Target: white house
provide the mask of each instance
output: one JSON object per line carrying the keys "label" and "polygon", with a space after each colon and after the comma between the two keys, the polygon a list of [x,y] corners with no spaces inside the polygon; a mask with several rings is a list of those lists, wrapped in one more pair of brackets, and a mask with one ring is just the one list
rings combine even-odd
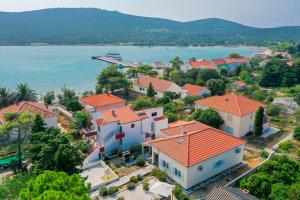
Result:
{"label": "white house", "polygon": [[[229,134],[233,135],[237,137],[242,137],[253,130],[254,126],[254,122],[255,114],[259,107],[264,107],[265,109],[266,105],[262,103],[234,93],[231,93],[226,95],[220,96],[214,96],[203,99],[196,101],[195,106],[196,109],[204,109],[211,108],[217,111],[221,117],[224,121],[224,123],[220,128],[225,131]],[[268,129],[268,123],[266,120],[264,123],[264,130]]]}
{"label": "white house", "polygon": [[173,92],[181,96],[182,96],[181,91],[182,93],[181,87],[174,83],[174,82],[157,78],[151,77],[152,76],[141,75],[140,77],[133,81],[133,90],[138,93],[145,94],[147,94],[147,89],[151,83],[155,91],[155,97],[159,98],[163,97],[165,92]]}
{"label": "white house", "polygon": [[169,177],[186,189],[188,189],[199,184],[203,184],[203,183],[226,170],[230,170],[242,165],[243,161],[243,152],[245,143],[243,140],[227,134],[222,131],[198,122],[181,122],[174,124],[170,127],[162,130],[164,136],[160,138],[146,142],[143,147],[150,146],[152,150],[151,156],[153,164],[158,166],[159,168],[167,173]]}
{"label": "white house", "polygon": [[211,92],[208,88],[201,86],[190,84],[184,84],[186,85],[182,86],[183,92],[182,90],[183,97],[189,96],[193,96],[206,97],[211,96]]}
{"label": "white house", "polygon": [[133,146],[161,136],[160,130],[168,126],[168,120],[163,114],[163,108],[153,108],[145,110],[139,111],[133,111],[130,107],[125,106],[112,109],[104,110],[100,112],[93,113],[93,127],[95,131],[95,135],[91,135],[92,139],[96,142],[96,147],[98,147],[95,151],[95,158],[99,157],[99,153],[103,153],[109,155],[116,152],[129,150]]}

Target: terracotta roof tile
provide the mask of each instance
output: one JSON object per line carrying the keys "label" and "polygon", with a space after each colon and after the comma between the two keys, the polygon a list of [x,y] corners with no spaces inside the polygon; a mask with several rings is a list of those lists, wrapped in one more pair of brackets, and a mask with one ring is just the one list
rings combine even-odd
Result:
{"label": "terracotta roof tile", "polygon": [[142,86],[146,88],[148,88],[151,82],[153,87],[156,91],[158,91],[164,92],[169,91],[168,90],[173,83],[173,82],[166,80],[156,78],[144,75],[141,75],[138,79],[134,81],[134,84]]}
{"label": "terracotta roof tile", "polygon": [[232,84],[240,87],[244,87],[248,85],[247,84],[241,81],[237,81]]}
{"label": "terracotta roof tile", "polygon": [[84,97],[80,99],[80,102],[86,105],[92,106],[95,107],[99,107],[113,104],[120,103],[125,103],[125,100],[116,96],[109,94],[96,94],[98,95],[87,96],[89,97]]}
{"label": "terracotta roof tile", "polygon": [[187,63],[191,66],[196,69],[216,69],[217,67],[217,65],[213,62],[210,60],[199,60],[195,61],[190,61]]}
{"label": "terracotta roof tile", "polygon": [[266,105],[262,103],[237,94],[231,93],[226,95],[220,96],[214,96],[203,99],[196,101],[196,105],[201,106],[206,106],[218,110],[240,116],[246,115],[250,113],[256,112],[259,107],[266,107]]}
{"label": "terracotta roof tile", "polygon": [[196,96],[205,91],[206,90],[208,89],[205,87],[200,86],[191,84],[185,84],[182,88],[182,89],[187,90],[187,94],[192,96]]}
{"label": "terracotta roof tile", "polygon": [[152,146],[158,149],[165,154],[169,156],[183,165],[189,167],[209,159],[210,158],[216,156],[246,143],[243,140],[227,134],[222,131],[210,127],[206,129],[181,135],[172,136],[165,138],[160,138],[150,141],[146,142],[145,144]]}
{"label": "terracotta roof tile", "polygon": [[224,62],[228,64],[233,63],[248,63],[251,61],[247,58],[225,58],[224,60],[226,61]]}

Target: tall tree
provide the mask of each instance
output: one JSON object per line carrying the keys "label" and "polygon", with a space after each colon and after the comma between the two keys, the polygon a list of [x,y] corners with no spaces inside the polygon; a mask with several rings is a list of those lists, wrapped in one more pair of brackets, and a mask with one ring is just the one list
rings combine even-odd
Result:
{"label": "tall tree", "polygon": [[15,98],[15,101],[18,102],[24,101],[37,102],[38,99],[37,94],[35,91],[36,90],[31,89],[27,84],[20,83],[22,84],[17,85],[16,91],[17,90]]}
{"label": "tall tree", "polygon": [[254,135],[259,136],[262,134],[263,128],[264,111],[264,108],[263,107],[259,107],[259,108],[256,112],[254,122]]}
{"label": "tall tree", "polygon": [[221,117],[218,112],[210,108],[208,109],[203,110],[199,109],[197,110],[193,113],[192,118],[200,122],[204,123],[213,127],[218,128],[224,123],[224,121]]}
{"label": "tall tree", "polygon": [[180,67],[184,62],[179,58],[181,57],[177,56],[171,60],[170,63],[171,63],[173,68],[180,69]]}
{"label": "tall tree", "polygon": [[34,133],[41,132],[46,130],[46,122],[45,124],[44,120],[41,115],[36,115],[31,128],[32,133]]}
{"label": "tall tree", "polygon": [[88,128],[90,125],[91,117],[89,113],[84,111],[78,111],[75,115],[75,119],[73,124],[73,128],[76,128],[74,129],[80,130],[82,128]]}
{"label": "tall tree", "polygon": [[209,80],[214,79],[219,79],[220,77],[217,71],[212,69],[201,69],[199,72],[198,76],[197,78],[202,80],[206,82]]}
{"label": "tall tree", "polygon": [[224,95],[225,93],[225,84],[223,80],[221,79],[212,79],[208,81],[207,80],[206,87],[211,91],[212,95]]}
{"label": "tall tree", "polygon": [[147,96],[152,98],[153,97],[155,96],[155,91],[151,82],[150,82],[149,86],[147,90]]}
{"label": "tall tree", "polygon": [[6,87],[0,87],[0,109],[8,106],[12,104],[14,100],[14,94],[9,91]]}
{"label": "tall tree", "polygon": [[55,100],[55,96],[54,91],[49,91],[44,95],[43,99],[45,104],[48,105],[52,105],[53,101]]}

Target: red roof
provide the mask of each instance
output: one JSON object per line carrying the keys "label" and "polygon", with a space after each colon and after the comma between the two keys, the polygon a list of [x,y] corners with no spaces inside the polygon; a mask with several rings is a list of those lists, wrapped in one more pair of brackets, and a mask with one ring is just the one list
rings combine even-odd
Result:
{"label": "red roof", "polygon": [[84,97],[80,99],[80,102],[86,105],[92,106],[95,107],[99,107],[113,104],[120,103],[125,103],[125,100],[116,96],[115,96],[111,94],[96,94],[98,95],[87,96],[89,97]]}
{"label": "red roof", "polygon": [[247,84],[241,81],[237,81],[233,83],[235,85],[239,87],[246,87],[247,85]]}
{"label": "red roof", "polygon": [[293,65],[293,63],[294,62],[291,61],[287,62],[287,65],[290,67],[294,66]]}
{"label": "red roof", "polygon": [[218,65],[222,65],[225,64],[225,60],[223,58],[219,58],[217,59],[213,59],[213,62]]}
{"label": "red roof", "polygon": [[184,121],[178,121],[177,120],[177,124],[174,124],[175,122],[168,126],[170,127],[163,129],[160,130],[164,133],[165,136],[173,136],[182,134],[184,131],[188,131],[186,132],[189,133],[193,132],[207,129],[211,127],[203,123],[201,123],[197,121],[192,121],[188,122]]}
{"label": "red roof", "polygon": [[208,89],[205,87],[199,86],[197,85],[187,84],[183,86],[182,89],[187,90],[187,94],[192,96],[196,96],[205,91],[206,90]]}
{"label": "red roof", "polygon": [[245,58],[225,58],[224,60],[226,61],[224,62],[228,64],[233,63],[248,63],[251,61],[249,59]]}
{"label": "red roof", "polygon": [[157,66],[161,66],[163,64],[159,61],[157,61],[153,63]]}
{"label": "red roof", "polygon": [[173,83],[173,82],[166,80],[164,80],[148,76],[144,75],[141,75],[138,79],[134,81],[134,84],[142,86],[146,88],[148,88],[151,82],[154,89],[154,90],[164,92],[168,91],[168,90]]}
{"label": "red roof", "polygon": [[144,114],[142,115],[140,115],[134,111],[129,107],[125,106],[121,107],[120,107],[113,109],[105,110],[101,112],[102,118],[103,119],[100,119],[96,120],[96,123],[99,124],[115,122],[119,121],[125,124],[126,123],[128,123],[138,121],[142,119],[148,118],[148,116]]}
{"label": "red roof", "polygon": [[183,134],[168,137],[166,138],[159,138],[145,143],[155,148],[187,167],[190,167],[196,164],[200,163],[213,157],[221,154],[227,151],[235,148],[246,143],[243,140],[227,134],[222,131],[210,127],[206,129],[193,132],[182,135]]}
{"label": "red roof", "polygon": [[266,107],[266,105],[262,103],[243,96],[238,95],[238,94],[231,93],[226,95],[220,96],[214,96],[203,99],[196,101],[196,105],[201,106],[206,106],[214,109],[233,114],[239,116],[248,115],[246,114],[252,113],[257,111],[259,107]]}
{"label": "red roof", "polygon": [[45,118],[55,117],[55,113],[47,108],[44,104],[32,102],[23,101],[19,103],[9,106],[0,110],[0,120],[4,122],[5,121],[4,116],[7,113],[22,112],[26,111],[30,112],[34,114],[38,114]]}
{"label": "red roof", "polygon": [[216,69],[217,67],[217,65],[213,62],[210,60],[200,60],[196,61],[189,61],[188,64],[194,68],[197,69]]}

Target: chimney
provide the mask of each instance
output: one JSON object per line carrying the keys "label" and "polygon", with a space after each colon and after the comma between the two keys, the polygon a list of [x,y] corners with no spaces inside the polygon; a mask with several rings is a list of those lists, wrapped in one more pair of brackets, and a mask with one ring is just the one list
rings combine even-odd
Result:
{"label": "chimney", "polygon": [[184,135],[185,135],[189,132],[187,130],[183,130],[182,133]]}

